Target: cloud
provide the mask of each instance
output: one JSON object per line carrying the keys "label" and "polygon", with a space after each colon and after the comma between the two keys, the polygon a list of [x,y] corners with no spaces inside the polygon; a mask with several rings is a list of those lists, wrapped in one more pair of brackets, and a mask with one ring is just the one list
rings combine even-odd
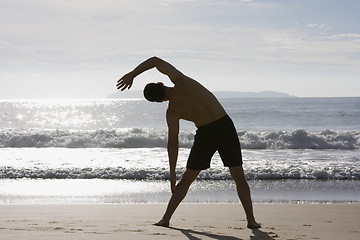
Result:
{"label": "cloud", "polygon": [[317,23],[315,24],[308,24],[307,27],[312,28],[314,28],[322,30],[329,30],[333,28],[328,24],[322,23]]}
{"label": "cloud", "polygon": [[359,40],[360,38],[360,34],[354,33],[348,33],[344,34],[338,34],[327,37],[330,39],[339,40],[348,39],[352,39]]}
{"label": "cloud", "polygon": [[281,60],[293,63],[309,64],[310,63],[326,66],[330,68],[335,67],[355,70],[360,63],[360,58],[356,59],[352,58],[353,52],[360,51],[360,42],[356,40],[360,38],[360,34],[344,34],[329,36],[315,36],[305,32],[297,31],[276,31],[278,32],[265,34],[265,40],[269,44],[265,44],[263,50],[272,54],[266,56],[273,61],[277,61]]}
{"label": "cloud", "polygon": [[[293,12],[302,10],[296,5],[277,1],[195,0],[148,0],[144,1],[124,0],[103,0],[73,1],[55,0],[51,1],[37,0],[22,1],[12,0],[0,7],[0,27],[2,31],[0,39],[0,63],[1,75],[23,73],[18,77],[26,81],[26,73],[37,74],[33,78],[41,77],[46,78],[46,72],[51,77],[61,72],[64,77],[85,75],[91,69],[94,80],[108,70],[119,72],[127,71],[146,57],[157,55],[195,72],[204,67],[208,75],[214,75],[226,72],[237,77],[239,66],[244,66],[250,72],[266,66],[275,67],[281,71],[286,71],[291,68],[298,68],[306,72],[309,66],[320,66],[324,69],[338,68],[358,72],[359,56],[352,53],[360,51],[359,34],[355,31],[344,32],[336,31],[340,34],[329,34],[332,25],[312,17],[309,25],[304,25],[301,15],[291,16]],[[289,24],[298,21],[298,25]],[[267,19],[269,24],[263,24]]]}
{"label": "cloud", "polygon": [[96,21],[103,22],[119,22],[117,21],[121,20],[122,16],[120,15],[108,15],[110,16],[105,15],[103,16],[92,16],[91,19]]}

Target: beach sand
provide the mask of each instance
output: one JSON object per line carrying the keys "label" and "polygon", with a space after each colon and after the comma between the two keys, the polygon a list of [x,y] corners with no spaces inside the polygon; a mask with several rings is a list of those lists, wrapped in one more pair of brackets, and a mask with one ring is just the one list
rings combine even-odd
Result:
{"label": "beach sand", "polygon": [[282,239],[286,240],[311,239],[332,239],[351,240],[360,239],[360,204],[254,204],[256,220],[262,224],[262,228],[258,230],[247,229],[243,211],[240,204],[181,204],[172,219],[170,228],[159,227],[152,225],[160,219],[166,207],[165,204],[57,204],[42,205],[30,204],[25,205],[5,204],[0,206],[0,240],[6,240],[77,239],[129,239],[133,240],[150,239],[179,239],[192,240],[203,239],[232,240]]}

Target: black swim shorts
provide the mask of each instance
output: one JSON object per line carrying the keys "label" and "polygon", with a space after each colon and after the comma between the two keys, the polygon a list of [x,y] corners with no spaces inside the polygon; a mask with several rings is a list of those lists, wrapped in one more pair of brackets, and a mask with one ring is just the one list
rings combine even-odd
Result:
{"label": "black swim shorts", "polygon": [[187,164],[187,168],[193,170],[202,170],[210,168],[210,162],[212,157],[217,150],[223,162],[224,166],[233,167],[242,165],[242,159],[240,143],[237,134],[235,127],[230,117],[227,115],[215,121],[204,126],[199,127],[196,132],[194,143],[190,152]]}

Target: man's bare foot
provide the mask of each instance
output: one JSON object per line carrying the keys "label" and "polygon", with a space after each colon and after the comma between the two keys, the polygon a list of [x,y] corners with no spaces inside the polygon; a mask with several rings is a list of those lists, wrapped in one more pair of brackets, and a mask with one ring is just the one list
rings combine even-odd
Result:
{"label": "man's bare foot", "polygon": [[161,219],[159,222],[154,224],[154,225],[159,226],[165,227],[169,227],[169,221],[164,221],[166,220]]}
{"label": "man's bare foot", "polygon": [[248,222],[247,228],[254,229],[261,228],[261,225],[255,221],[251,222]]}

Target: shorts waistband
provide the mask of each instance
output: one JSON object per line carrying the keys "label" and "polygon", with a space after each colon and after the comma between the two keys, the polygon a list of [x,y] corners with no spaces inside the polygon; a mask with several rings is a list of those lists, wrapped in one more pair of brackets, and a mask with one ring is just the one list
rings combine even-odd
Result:
{"label": "shorts waistband", "polygon": [[232,119],[226,114],[223,118],[222,116],[221,118],[209,123],[205,125],[201,126],[198,127],[198,131],[205,131],[217,126],[217,125],[222,123],[223,122],[230,120]]}

